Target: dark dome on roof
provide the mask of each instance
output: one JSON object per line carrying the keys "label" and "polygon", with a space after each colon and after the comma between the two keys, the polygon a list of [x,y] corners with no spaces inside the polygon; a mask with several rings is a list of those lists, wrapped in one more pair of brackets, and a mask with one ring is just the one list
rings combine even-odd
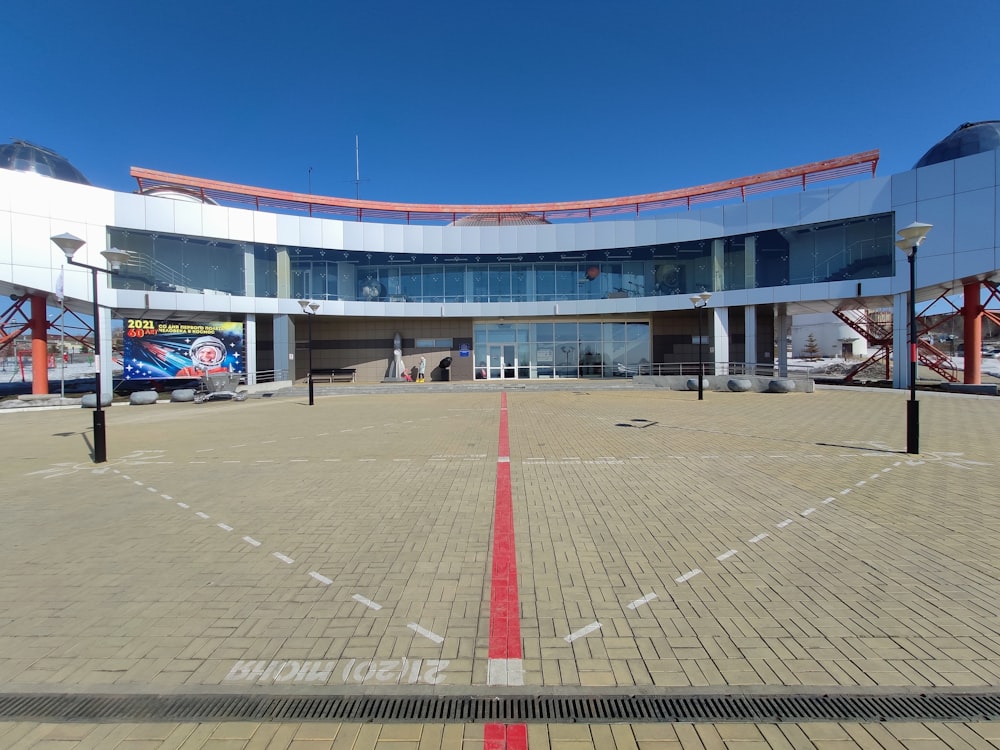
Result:
{"label": "dark dome on roof", "polygon": [[57,179],[87,185],[91,184],[86,177],[64,157],[46,148],[21,140],[15,140],[11,143],[0,145],[0,168],[23,172],[31,172]]}
{"label": "dark dome on roof", "polygon": [[492,213],[470,214],[459,218],[452,223],[456,226],[478,226],[501,225],[536,225],[549,224],[550,222],[542,217],[534,214],[522,212],[513,212],[509,213]]}
{"label": "dark dome on roof", "polygon": [[993,120],[974,123],[964,123],[930,149],[924,155],[916,164],[914,168],[918,168],[956,159],[962,157],[1000,149],[1000,121]]}

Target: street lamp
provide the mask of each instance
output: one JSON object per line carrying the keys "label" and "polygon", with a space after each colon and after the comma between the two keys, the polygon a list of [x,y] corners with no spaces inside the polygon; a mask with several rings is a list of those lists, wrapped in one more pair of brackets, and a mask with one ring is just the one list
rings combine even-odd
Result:
{"label": "street lamp", "polygon": [[303,312],[308,316],[308,401],[310,406],[314,405],[313,356],[312,320],[320,306],[318,303],[307,300],[301,299],[297,301],[301,307]]}
{"label": "street lamp", "polygon": [[917,354],[918,342],[916,325],[915,268],[917,249],[933,226],[930,224],[915,222],[897,231],[902,238],[894,244],[905,253],[908,259],[910,288],[909,295],[910,390],[910,397],[907,403],[907,454],[919,454],[919,403],[916,399]]}
{"label": "street lamp", "polygon": [[702,327],[702,318],[701,309],[707,307],[708,302],[712,295],[710,292],[704,291],[697,295],[694,295],[689,298],[695,308],[698,322],[698,354],[699,358],[698,379],[698,400],[703,400],[704,396],[703,392],[704,370],[703,344]]}
{"label": "street lamp", "polygon": [[[94,463],[102,463],[107,461],[105,417],[102,405],[101,374],[100,316],[98,294],[98,272],[109,273],[108,268],[93,266],[72,259],[78,249],[84,245],[85,241],[69,233],[64,233],[50,238],[63,251],[69,264],[89,269],[92,275],[94,351],[95,371],[95,407],[93,418],[94,445],[93,449]],[[110,273],[116,273],[128,259],[128,253],[112,248],[101,253],[111,265]]]}

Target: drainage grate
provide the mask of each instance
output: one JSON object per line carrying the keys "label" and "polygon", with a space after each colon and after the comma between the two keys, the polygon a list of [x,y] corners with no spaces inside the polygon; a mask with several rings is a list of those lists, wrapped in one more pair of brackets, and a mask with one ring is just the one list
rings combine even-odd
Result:
{"label": "drainage grate", "polygon": [[497,697],[392,695],[150,695],[0,694],[0,720],[104,722],[164,721],[181,722],[254,720],[258,721],[334,721],[338,722],[529,723],[691,722],[700,723],[746,722],[768,723],[820,721],[857,722],[910,721],[965,722],[1000,721],[1000,693],[964,693],[926,692],[918,694],[842,695],[720,695],[716,696],[596,695],[501,696]]}

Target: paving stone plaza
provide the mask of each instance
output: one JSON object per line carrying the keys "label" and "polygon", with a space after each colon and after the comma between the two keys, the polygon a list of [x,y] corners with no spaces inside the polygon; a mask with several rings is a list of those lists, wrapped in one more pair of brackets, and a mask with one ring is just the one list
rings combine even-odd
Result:
{"label": "paving stone plaza", "polygon": [[[385,392],[346,384],[320,389],[314,407],[299,393],[197,404],[114,405],[107,413],[108,463],[91,463],[91,412],[78,408],[4,410],[0,415],[3,454],[0,538],[0,687],[5,695],[524,695],[917,694],[935,689],[995,696],[1000,690],[1000,492],[1000,400],[921,392],[921,454],[905,454],[905,391],[819,388],[814,393],[694,393],[578,382],[560,387],[507,388],[409,387]],[[162,721],[60,721],[0,719],[3,748],[213,748],[529,748],[1000,747],[1000,721],[526,723],[521,740],[494,743],[484,722]],[[513,611],[520,637],[501,661],[493,651],[497,617],[495,511],[503,491],[499,468],[508,466]]]}

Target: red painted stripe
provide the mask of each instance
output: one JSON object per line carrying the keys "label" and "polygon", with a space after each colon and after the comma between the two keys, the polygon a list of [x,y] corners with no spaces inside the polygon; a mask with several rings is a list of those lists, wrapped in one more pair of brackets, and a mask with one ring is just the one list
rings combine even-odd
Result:
{"label": "red painted stripe", "polygon": [[528,750],[526,724],[509,725],[497,724],[485,724],[484,729],[484,750]]}
{"label": "red painted stripe", "polygon": [[[507,393],[501,393],[501,402],[495,499],[490,611],[489,659],[522,659],[516,560],[511,483],[507,401]],[[484,750],[527,750],[527,736],[526,725],[486,724],[484,730]]]}
{"label": "red painted stripe", "polygon": [[[510,468],[509,460],[497,461],[491,593],[489,659],[523,658],[520,633],[518,592]],[[501,393],[501,404],[498,453],[498,459],[510,459],[507,402],[506,393]]]}

